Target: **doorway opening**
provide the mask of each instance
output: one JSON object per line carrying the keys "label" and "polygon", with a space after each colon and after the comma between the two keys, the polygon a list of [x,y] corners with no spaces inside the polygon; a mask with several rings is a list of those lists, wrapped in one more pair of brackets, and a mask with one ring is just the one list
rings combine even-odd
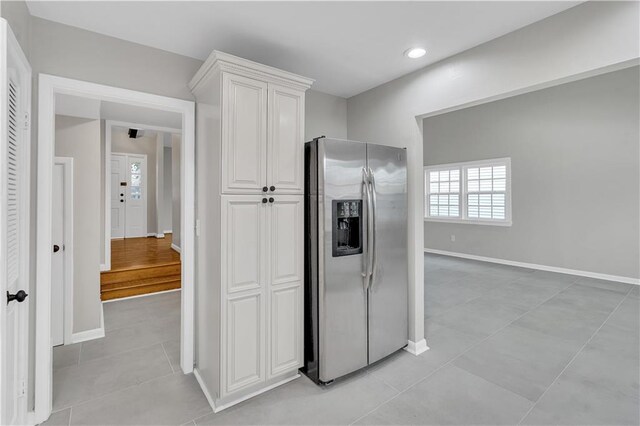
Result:
{"label": "doorway opening", "polygon": [[[101,267],[101,297],[103,301],[181,289],[181,239],[180,220],[181,192],[180,153],[182,142],[182,130],[178,127],[163,127],[147,124],[154,121],[179,126],[174,117],[165,114],[161,116],[136,114],[140,118],[146,118],[145,122],[136,123],[110,120],[105,121],[105,212],[104,261]],[[126,109],[130,116],[133,111]]]}
{"label": "doorway opening", "polygon": [[[37,248],[38,252],[35,395],[36,423],[46,420],[52,412],[74,406],[116,391],[130,379],[132,384],[161,375],[193,372],[194,204],[194,104],[190,102],[53,76],[41,75],[39,100],[38,215]],[[163,132],[173,133],[181,141],[176,146],[176,180],[171,179],[173,173],[168,171],[165,186],[165,145]],[[70,186],[64,179],[54,179],[61,173],[54,161],[54,156],[73,158],[72,191],[59,190]],[[70,383],[71,377],[82,378],[100,374],[87,382],[94,384],[86,389]],[[63,317],[63,339],[53,333],[49,325]],[[66,193],[73,193],[72,207],[60,208],[59,203],[67,203]],[[166,190],[176,185],[180,189],[178,198]],[[60,268],[55,256],[62,252],[65,266]],[[149,152],[143,152],[142,136],[145,132]],[[62,242],[58,242],[59,223],[64,223]],[[62,298],[55,287],[62,280]],[[176,199],[177,223],[172,219]],[[128,138],[129,128],[135,128],[134,137]],[[142,362],[150,358],[158,358],[158,363]],[[112,219],[118,232],[112,235]],[[176,232],[180,242],[175,251]],[[73,260],[72,266],[66,266],[69,257]],[[72,238],[65,232],[70,227]],[[122,144],[113,143],[118,137]]]}

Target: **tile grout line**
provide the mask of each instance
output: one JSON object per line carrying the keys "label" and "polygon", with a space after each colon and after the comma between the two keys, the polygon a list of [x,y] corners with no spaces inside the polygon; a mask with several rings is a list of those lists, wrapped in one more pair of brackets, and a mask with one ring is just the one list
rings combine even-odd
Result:
{"label": "tile grout line", "polygon": [[582,346],[576,353],[562,370],[555,378],[552,382],[538,398],[520,420],[517,424],[520,425],[528,416],[542,399],[548,391],[558,380],[562,375],[571,365],[575,360],[583,351],[585,348],[613,315],[619,308],[622,304],[629,296],[631,292],[632,288],[630,288],[625,295],[616,306],[609,314],[598,328]]}
{"label": "tile grout line", "polygon": [[177,373],[172,372],[167,374],[155,377],[136,383],[130,385],[119,389],[115,389],[105,393],[89,399],[78,402],[78,403],[57,409],[55,412],[59,412],[64,410],[68,408],[71,409],[75,406],[80,406],[98,400],[115,393],[133,388],[145,384],[154,380],[168,377],[173,375]]}
{"label": "tile grout line", "polygon": [[56,370],[62,370],[75,367],[79,367],[90,363],[100,361],[104,362],[105,358],[110,358],[126,354],[136,351],[152,347],[158,345],[162,345],[163,342],[166,342],[170,340],[166,340],[164,341],[158,341],[153,343],[138,347],[136,347],[112,354],[103,356],[96,358],[83,362],[79,362],[75,365],[71,365],[64,367],[59,368]]}
{"label": "tile grout line", "polygon": [[73,406],[72,406],[70,407],[69,408],[70,412],[69,415],[68,426],[71,426],[71,420],[73,412]]}
{"label": "tile grout line", "polygon": [[167,360],[172,371],[172,373],[175,373],[175,371],[172,364],[170,359],[169,359],[168,355],[164,346],[164,342],[160,344],[163,350],[166,360]]}
{"label": "tile grout line", "polygon": [[[529,310],[528,310],[504,326],[472,345],[466,350],[451,359],[444,364],[437,368],[426,376],[391,398],[358,418],[349,425],[351,425],[371,414],[377,410],[382,406],[395,399],[404,393],[408,391],[429,378],[444,368],[451,364],[456,360],[495,335],[532,311],[552,299],[565,290],[576,284],[572,282],[565,287],[559,290],[551,296]],[[467,373],[493,384],[505,390],[521,397],[521,395],[519,395],[510,390],[506,389],[501,386],[494,383],[490,382],[485,379],[470,372]]]}

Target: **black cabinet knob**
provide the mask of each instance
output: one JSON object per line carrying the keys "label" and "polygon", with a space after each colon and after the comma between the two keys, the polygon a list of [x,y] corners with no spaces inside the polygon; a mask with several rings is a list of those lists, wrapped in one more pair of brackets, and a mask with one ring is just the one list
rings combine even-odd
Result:
{"label": "black cabinet knob", "polygon": [[269,199],[269,203],[273,203],[275,201],[273,197],[270,197]]}
{"label": "black cabinet knob", "polygon": [[124,196],[124,193],[120,193],[120,196]]}
{"label": "black cabinet knob", "polygon": [[262,189],[263,192],[267,192],[268,191],[268,187],[266,186],[265,185]]}
{"label": "black cabinet knob", "polygon": [[57,245],[53,245],[53,252],[55,253],[59,251],[60,249],[61,248]]}
{"label": "black cabinet knob", "polygon": [[268,189],[270,189],[270,191],[275,191],[276,187],[274,186],[272,186]]}
{"label": "black cabinet knob", "polygon": [[15,294],[10,294],[8,290],[7,293],[7,304],[14,300],[20,303],[27,299],[28,294],[25,291],[21,290]]}
{"label": "black cabinet knob", "polygon": [[267,198],[263,198],[262,201],[262,203],[267,203],[268,199],[267,201]]}
{"label": "black cabinet knob", "polygon": [[125,201],[121,199],[120,201],[121,203]]}

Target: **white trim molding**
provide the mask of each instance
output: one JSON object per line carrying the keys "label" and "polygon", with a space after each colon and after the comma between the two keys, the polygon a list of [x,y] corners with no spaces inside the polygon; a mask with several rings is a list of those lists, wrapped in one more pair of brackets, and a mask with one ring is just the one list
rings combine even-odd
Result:
{"label": "white trim molding", "polygon": [[215,401],[214,399],[211,395],[200,374],[198,368],[194,368],[193,371],[194,376],[199,384],[201,389],[215,414],[216,411]]}
{"label": "white trim molding", "polygon": [[433,249],[425,248],[423,252],[454,257],[499,264],[539,270],[585,277],[610,281],[614,281],[629,284],[640,285],[640,278],[627,277],[600,273],[552,266],[528,263],[488,257],[474,255],[470,254]]}
{"label": "white trim molding", "polygon": [[421,341],[415,342],[409,340],[407,345],[404,349],[408,352],[416,356],[417,356],[425,352],[430,349],[427,345],[426,339],[422,339]]}
{"label": "white trim molding", "polygon": [[175,251],[179,253],[181,253],[181,248],[178,246],[172,243],[171,246],[171,248]]}
{"label": "white trim molding", "polygon": [[[36,280],[36,310],[35,373],[35,421],[40,424],[50,416],[52,408],[52,353],[50,328],[51,316],[52,179],[55,142],[55,94],[63,94],[179,113],[182,117],[181,172],[181,227],[184,231],[182,235],[181,248],[183,259],[182,270],[180,367],[185,374],[192,373],[194,366],[194,322],[195,264],[194,260],[195,236],[195,109],[194,102],[45,74],[40,74],[38,97],[38,131],[37,222],[36,243],[37,257]],[[94,337],[98,336],[100,332],[95,332]],[[105,226],[106,230],[110,230],[110,226]],[[77,338],[82,338],[88,335],[81,335]]]}

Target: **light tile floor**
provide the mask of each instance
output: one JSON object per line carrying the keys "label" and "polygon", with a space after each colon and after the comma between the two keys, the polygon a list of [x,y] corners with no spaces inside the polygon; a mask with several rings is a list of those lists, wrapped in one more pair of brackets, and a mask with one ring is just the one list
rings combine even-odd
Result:
{"label": "light tile floor", "polygon": [[54,350],[54,413],[46,424],[66,425],[101,424],[188,424],[192,425],[227,424],[565,424],[639,425],[640,293],[637,286],[432,255],[425,256],[425,327],[430,350],[417,357],[401,351],[360,373],[325,388],[318,387],[304,377],[217,414],[213,414],[192,375],[183,375],[179,366],[179,292],[105,304],[106,338]]}

